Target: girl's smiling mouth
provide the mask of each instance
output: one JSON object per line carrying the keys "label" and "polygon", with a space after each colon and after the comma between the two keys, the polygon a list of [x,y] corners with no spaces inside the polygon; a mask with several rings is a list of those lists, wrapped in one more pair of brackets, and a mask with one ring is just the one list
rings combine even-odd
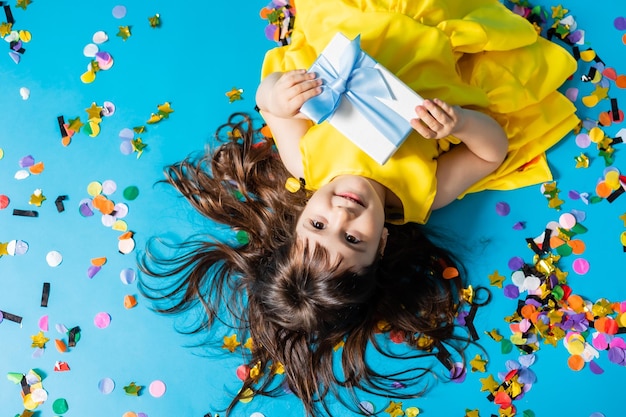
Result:
{"label": "girl's smiling mouth", "polygon": [[336,194],[337,196],[353,202],[363,207],[365,207],[365,206],[359,196],[353,193],[345,192],[346,193],[342,193]]}

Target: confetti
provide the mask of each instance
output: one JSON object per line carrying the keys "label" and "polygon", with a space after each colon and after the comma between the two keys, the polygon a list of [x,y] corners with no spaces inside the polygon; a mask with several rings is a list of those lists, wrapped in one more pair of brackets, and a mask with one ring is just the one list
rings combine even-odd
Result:
{"label": "confetti", "polygon": [[115,384],[113,380],[110,378],[106,377],[102,379],[101,379],[98,384],[98,389],[102,394],[107,395],[111,393],[114,389],[115,388]]}
{"label": "confetti", "polygon": [[152,381],[148,388],[150,395],[156,398],[159,398],[165,394],[166,388],[165,384],[162,381],[158,380],[154,380],[156,381]]}
{"label": "confetti", "polygon": [[46,261],[50,267],[56,267],[60,265],[62,263],[63,259],[62,255],[57,251],[50,251],[46,256]]}
{"label": "confetti", "polygon": [[108,313],[104,312],[99,312],[94,318],[94,325],[98,328],[102,329],[106,328],[110,325],[111,321],[111,317]]}

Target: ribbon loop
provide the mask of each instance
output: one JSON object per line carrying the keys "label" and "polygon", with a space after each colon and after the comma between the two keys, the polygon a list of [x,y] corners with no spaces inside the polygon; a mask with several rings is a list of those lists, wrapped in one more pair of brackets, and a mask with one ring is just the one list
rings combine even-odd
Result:
{"label": "ribbon loop", "polygon": [[376,127],[378,131],[391,141],[398,138],[404,138],[410,126],[406,120],[378,99],[392,100],[394,97],[381,71],[376,68],[377,63],[368,55],[363,52],[360,47],[360,35],[349,42],[338,58],[332,62],[323,52],[309,70],[323,80],[322,93],[310,99],[302,106],[301,111],[316,123],[320,123],[333,115],[341,104],[342,100],[347,100]]}

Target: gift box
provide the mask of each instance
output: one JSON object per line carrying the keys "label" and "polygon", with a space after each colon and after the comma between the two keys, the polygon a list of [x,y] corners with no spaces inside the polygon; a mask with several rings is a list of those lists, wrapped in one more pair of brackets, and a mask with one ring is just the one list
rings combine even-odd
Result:
{"label": "gift box", "polygon": [[325,48],[309,70],[317,74],[323,81],[321,94],[308,100],[301,108],[301,112],[316,123],[328,122],[377,162],[383,164],[392,156],[411,131],[410,120],[416,118],[415,107],[423,102],[423,98],[416,93],[389,71],[360,49],[360,37],[350,40],[338,32]]}

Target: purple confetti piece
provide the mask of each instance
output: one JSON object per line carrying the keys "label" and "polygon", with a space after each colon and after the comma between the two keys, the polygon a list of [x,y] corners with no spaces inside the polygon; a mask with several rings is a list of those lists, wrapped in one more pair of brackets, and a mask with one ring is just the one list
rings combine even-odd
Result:
{"label": "purple confetti piece", "polygon": [[572,200],[579,200],[580,198],[580,193],[574,190],[570,190],[568,193],[568,197]]}
{"label": "purple confetti piece", "polygon": [[616,17],[614,21],[614,25],[617,30],[626,30],[626,17]]}
{"label": "purple confetti piece", "polygon": [[34,157],[30,155],[24,157],[19,160],[19,165],[21,168],[25,168],[33,166],[35,162]]}
{"label": "purple confetti piece", "polygon": [[79,210],[80,214],[84,217],[89,217],[94,215],[94,213],[91,209],[87,203],[84,203],[80,205]]}
{"label": "purple confetti piece", "polygon": [[620,348],[616,347],[611,347],[608,352],[608,358],[610,362],[617,364],[622,364],[625,358],[624,350]]}
{"label": "purple confetti piece", "polygon": [[497,203],[496,204],[496,213],[501,216],[507,216],[510,212],[510,207],[508,203],[504,202],[499,202]]}
{"label": "purple confetti piece", "polygon": [[579,89],[577,88],[571,87],[573,88],[568,88],[565,93],[566,96],[570,101],[575,102],[577,99],[579,93]]}
{"label": "purple confetti piece", "polygon": [[568,36],[568,40],[572,43],[578,43],[583,37],[583,32],[579,30],[577,30],[573,32]]}
{"label": "purple confetti piece", "polygon": [[101,269],[101,267],[100,266],[96,266],[92,265],[88,268],[87,275],[90,279],[94,277]]}
{"label": "purple confetti piece", "polygon": [[16,42],[15,43],[15,44],[10,48],[17,52],[19,52],[22,48],[22,41],[20,40]]}
{"label": "purple confetti piece", "polygon": [[515,223],[512,228],[515,230],[524,230],[525,228],[525,222],[521,221],[519,221]]}
{"label": "purple confetti piece", "polygon": [[520,257],[514,257],[509,260],[508,265],[509,269],[513,271],[516,271],[522,268],[524,264],[524,260]]}
{"label": "purple confetti piece", "polygon": [[114,18],[120,19],[126,16],[127,11],[125,6],[121,5],[116,5],[112,10],[112,14]]}
{"label": "purple confetti piece", "polygon": [[274,25],[272,24],[265,26],[265,35],[268,40],[273,41],[275,40],[274,35],[275,37],[275,32],[279,29]]}
{"label": "purple confetti piece", "polygon": [[465,368],[462,363],[456,362],[458,363],[455,363],[450,371],[450,377],[452,381],[453,382],[457,383],[461,383],[465,381],[467,373]]}
{"label": "purple confetti piece", "polygon": [[519,296],[519,289],[514,285],[510,284],[505,286],[503,290],[505,297],[512,299],[517,299]]}
{"label": "purple confetti piece", "polygon": [[593,360],[589,362],[590,371],[594,374],[599,375],[605,372],[604,371],[604,370]]}
{"label": "purple confetti piece", "polygon": [[123,128],[119,133],[119,135],[118,135],[121,140],[129,141],[133,139],[134,137],[134,132],[132,129],[128,128]]}

